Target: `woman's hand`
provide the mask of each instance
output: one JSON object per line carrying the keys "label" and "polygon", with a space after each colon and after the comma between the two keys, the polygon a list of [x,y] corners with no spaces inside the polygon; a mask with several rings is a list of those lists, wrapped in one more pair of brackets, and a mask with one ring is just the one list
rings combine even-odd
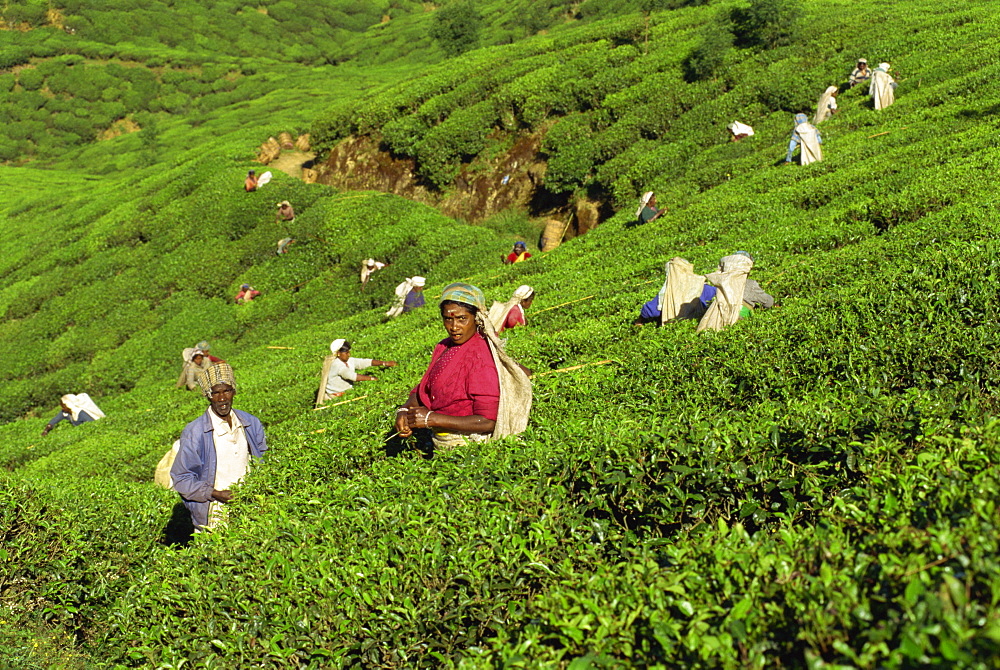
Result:
{"label": "woman's hand", "polygon": [[396,422],[396,428],[400,436],[405,438],[411,436],[414,429],[421,428],[431,428],[429,417],[434,413],[426,407],[418,406],[405,406],[397,409]]}

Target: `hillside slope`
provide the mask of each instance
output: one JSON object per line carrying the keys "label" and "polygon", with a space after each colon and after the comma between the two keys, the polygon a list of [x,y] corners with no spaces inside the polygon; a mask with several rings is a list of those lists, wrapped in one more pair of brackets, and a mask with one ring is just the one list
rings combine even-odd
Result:
{"label": "hillside slope", "polygon": [[[884,52],[912,77],[934,45],[970,44],[950,66],[902,83],[894,107],[874,113],[856,90],[841,97],[841,114],[823,125],[826,159],[807,168],[779,167],[791,125],[788,112],[760,111],[757,136],[733,145],[711,134],[737,109],[723,92],[672,133],[678,144],[647,139],[619,193],[622,204],[647,185],[660,189],[669,214],[642,228],[629,228],[631,205],[587,235],[516,266],[501,267],[496,257],[527,224],[512,215],[469,227],[393,195],[341,192],[284,178],[251,195],[238,187],[259,129],[211,137],[127,178],[1,169],[3,183],[31,186],[24,199],[2,199],[12,243],[0,262],[3,423],[0,427],[0,651],[14,667],[825,667],[995,666],[1000,638],[996,491],[1000,456],[996,198],[991,178],[999,161],[991,38],[963,41],[997,24],[986,4],[899,2],[885,18]],[[499,300],[525,282],[539,292],[526,326],[510,332],[507,349],[536,373],[532,422],[524,435],[428,458],[391,438],[393,410],[420,376],[442,329],[432,307],[384,324],[382,313],[397,279],[425,273],[431,298],[448,282],[465,277]],[[175,546],[176,497],[150,483],[156,461],[205,402],[173,387],[180,349],[206,336],[237,370],[237,406],[260,416],[268,428],[269,457],[240,487],[228,528]],[[723,332],[695,335],[693,322],[636,329],[630,322],[662,282],[663,261],[681,255],[703,272],[737,248],[755,254],[754,275],[781,304]],[[354,340],[356,353],[401,361],[336,408],[311,410],[322,357],[335,336]],[[109,418],[38,438],[48,409],[62,391],[92,392]],[[612,50],[597,32],[531,47],[567,62],[576,49]],[[354,272],[368,255],[393,260],[368,293],[358,291]],[[846,26],[803,38],[800,49],[816,54],[852,34]],[[300,212],[292,231],[273,223],[273,202],[288,197]],[[266,289],[262,300],[239,308],[227,300],[243,280]],[[802,77],[841,76],[841,64],[819,59]],[[302,242],[283,258],[270,249],[287,231]],[[698,7],[680,12],[696,28],[712,17]],[[679,64],[688,46],[680,41],[660,54]],[[654,88],[659,78],[638,59],[634,68]],[[616,18],[580,30],[616,30]]]}

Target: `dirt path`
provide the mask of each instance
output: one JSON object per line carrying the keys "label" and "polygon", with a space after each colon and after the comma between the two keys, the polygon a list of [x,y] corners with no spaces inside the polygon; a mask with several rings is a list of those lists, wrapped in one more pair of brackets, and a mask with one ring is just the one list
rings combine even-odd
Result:
{"label": "dirt path", "polygon": [[282,150],[281,155],[266,166],[270,169],[282,171],[296,179],[302,179],[302,165],[314,159],[316,153],[291,150]]}

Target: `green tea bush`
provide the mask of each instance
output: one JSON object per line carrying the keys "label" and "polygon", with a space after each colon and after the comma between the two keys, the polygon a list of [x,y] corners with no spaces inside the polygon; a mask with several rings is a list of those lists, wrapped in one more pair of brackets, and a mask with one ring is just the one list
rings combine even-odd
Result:
{"label": "green tea bush", "polygon": [[[716,79],[685,83],[682,63],[713,13],[699,6],[651,14],[647,48],[638,14],[559,28],[527,42],[472,53],[406,84],[400,70],[383,69],[384,88],[345,69],[332,94],[290,71],[276,95],[274,79],[247,77],[262,95],[198,118],[139,117],[149,143],[133,135],[67,152],[58,170],[0,167],[18,197],[0,198],[7,242],[0,260],[0,507],[0,651],[24,667],[766,667],[993,667],[998,639],[997,468],[998,249],[991,174],[1000,160],[989,119],[996,104],[987,88],[995,19],[986,12],[967,23],[967,7],[913,2],[874,11],[869,28],[837,23],[811,3],[821,25],[801,38],[812,57],[733,50]],[[379,193],[339,193],[278,174],[259,192],[243,193],[241,179],[259,138],[308,124],[318,99],[345,98],[315,123],[331,132],[385,132],[400,148],[440,146],[443,172],[509,140],[528,108],[544,137],[553,182],[604,188],[621,211],[589,233],[512,267],[496,259],[527,226],[522,212],[478,226],[464,226],[423,205]],[[465,278],[502,301],[522,282],[538,290],[526,326],[505,333],[508,350],[535,372],[531,425],[521,436],[427,457],[390,436],[394,410],[420,377],[442,332],[433,304],[444,284]],[[237,406],[262,417],[270,446],[268,457],[238,488],[228,528],[179,545],[177,498],[149,482],[157,460],[206,404],[197,394],[173,388],[182,348],[204,338],[237,370]],[[721,332],[697,334],[691,321],[638,329],[630,323],[663,282],[663,260],[680,254],[704,273],[737,248],[755,254],[754,276],[780,303]],[[797,81],[807,109],[830,78],[844,76],[860,44],[877,44],[924,82],[902,81],[895,106],[875,114],[860,92],[842,95],[840,114],[823,124],[825,160],[809,167],[779,167],[790,128],[789,114],[761,103],[762,79]],[[333,337],[353,339],[356,354],[400,361],[337,405],[312,412],[319,369]],[[38,436],[62,392],[93,394],[107,419]],[[382,317],[397,282],[415,273],[428,276],[428,307],[387,322]],[[630,229],[637,192],[655,188],[668,212],[642,229]],[[99,168],[152,147],[159,162],[123,176]],[[390,262],[361,293],[356,269],[368,255]],[[735,117],[754,124],[756,136],[730,144],[723,126]],[[299,213],[292,230],[274,222],[274,202],[288,197]],[[235,306],[231,295],[246,280],[264,291],[254,304]],[[966,38],[956,54],[923,50],[958,31]],[[289,233],[298,240],[286,256],[273,255],[274,242]],[[599,75],[591,88],[566,78],[577,71]]]}

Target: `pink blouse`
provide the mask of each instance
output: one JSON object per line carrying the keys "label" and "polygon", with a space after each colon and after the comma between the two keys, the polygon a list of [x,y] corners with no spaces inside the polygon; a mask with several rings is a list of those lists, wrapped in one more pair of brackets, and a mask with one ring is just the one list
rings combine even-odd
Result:
{"label": "pink blouse", "polygon": [[513,307],[509,312],[499,332],[521,325],[526,325],[526,321],[524,312],[522,306],[518,304]]}
{"label": "pink blouse", "polygon": [[443,340],[436,345],[429,365],[416,390],[421,405],[441,414],[459,417],[477,415],[496,421],[498,412],[500,391],[498,374],[489,345],[481,334],[477,333],[463,345],[454,345],[450,339]]}

